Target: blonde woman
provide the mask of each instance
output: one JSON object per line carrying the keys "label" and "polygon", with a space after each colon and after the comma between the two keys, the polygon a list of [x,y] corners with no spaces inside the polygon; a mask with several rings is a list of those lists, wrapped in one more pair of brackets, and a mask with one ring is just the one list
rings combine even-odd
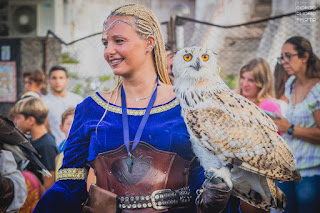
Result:
{"label": "blonde woman", "polygon": [[[277,102],[274,98],[274,94],[272,76],[269,64],[262,58],[254,58],[246,63],[240,70],[239,78],[238,83],[238,93],[246,98],[252,102],[265,111],[280,115],[281,111],[280,107]],[[245,213],[261,213],[266,211],[254,207],[242,201],[241,206],[241,211]],[[280,136],[282,134],[279,132]]]}
{"label": "blonde woman", "polygon": [[188,134],[183,120],[180,114],[180,107],[169,81],[166,69],[166,56],[165,47],[159,24],[153,13],[146,8],[135,4],[130,4],[118,8],[111,13],[103,25],[102,42],[104,46],[104,57],[117,77],[115,89],[110,92],[96,92],[79,104],[76,109],[74,121],[67,139],[63,164],[58,173],[58,180],[48,193],[42,197],[34,212],[81,212],[81,204],[85,202],[88,196],[86,189],[86,179],[89,166],[93,168],[96,175],[96,185],[91,185],[88,199],[83,211],[90,212],[160,212],[168,210],[172,212],[194,212],[196,208],[194,199],[198,196],[197,202],[199,209],[212,212],[220,212],[226,205],[231,192],[223,182],[215,184],[209,181],[205,182],[203,189],[196,195],[196,190],[200,188],[205,179],[202,168],[194,161]]}
{"label": "blonde woman", "polygon": [[238,85],[238,93],[254,103],[259,107],[264,110],[277,114],[281,114],[280,108],[274,97],[273,83],[272,76],[269,65],[263,58],[254,58],[244,65],[240,70]]}

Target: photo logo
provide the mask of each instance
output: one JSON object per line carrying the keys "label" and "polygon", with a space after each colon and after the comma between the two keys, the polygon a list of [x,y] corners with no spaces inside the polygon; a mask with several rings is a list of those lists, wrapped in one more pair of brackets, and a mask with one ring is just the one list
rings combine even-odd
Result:
{"label": "photo logo", "polygon": [[295,18],[297,24],[311,24],[317,21],[317,17],[315,16],[317,15],[316,6],[311,4],[310,2],[296,2],[295,13],[296,13]]}

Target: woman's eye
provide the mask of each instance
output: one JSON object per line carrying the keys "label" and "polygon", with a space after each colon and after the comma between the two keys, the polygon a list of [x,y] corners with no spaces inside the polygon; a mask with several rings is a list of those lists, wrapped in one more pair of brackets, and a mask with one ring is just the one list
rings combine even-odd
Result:
{"label": "woman's eye", "polygon": [[104,46],[108,46],[108,42],[106,41],[104,41],[103,44]]}
{"label": "woman's eye", "polygon": [[203,54],[202,57],[203,61],[208,61],[209,57],[209,55],[207,54]]}
{"label": "woman's eye", "polygon": [[124,41],[122,39],[118,39],[117,38],[116,43],[122,43]]}
{"label": "woman's eye", "polygon": [[190,61],[192,59],[192,55],[191,54],[187,54],[183,56],[184,60],[186,61]]}

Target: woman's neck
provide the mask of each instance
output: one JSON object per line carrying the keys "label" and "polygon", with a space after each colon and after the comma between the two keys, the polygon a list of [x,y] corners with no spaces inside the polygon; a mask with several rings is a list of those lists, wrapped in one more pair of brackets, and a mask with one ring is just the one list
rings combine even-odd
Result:
{"label": "woman's neck", "polygon": [[123,87],[125,91],[125,93],[129,95],[134,97],[141,98],[148,96],[153,93],[153,92],[155,88],[157,76],[155,72],[153,73],[145,73],[141,75],[137,75],[133,77],[127,78],[123,78]]}
{"label": "woman's neck", "polygon": [[306,70],[303,71],[305,72],[300,72],[295,75],[296,79],[296,83],[297,83],[302,86],[304,86],[308,84],[310,79],[310,77],[309,79],[306,75]]}

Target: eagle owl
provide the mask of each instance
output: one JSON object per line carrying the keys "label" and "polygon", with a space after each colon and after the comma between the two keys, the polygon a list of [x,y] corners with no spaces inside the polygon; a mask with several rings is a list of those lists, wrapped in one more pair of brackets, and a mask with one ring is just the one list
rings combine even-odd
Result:
{"label": "eagle owl", "polygon": [[[232,92],[220,77],[215,55],[212,51],[198,47],[190,47],[178,51],[173,62],[173,73],[175,77],[174,90],[182,108],[181,112],[186,124],[189,133],[193,151],[206,171],[214,172],[215,178],[221,178],[231,188],[234,195],[257,207],[267,210],[271,208],[282,210],[286,204],[286,198],[284,194],[276,185],[274,181],[300,181],[301,177],[296,168],[295,159],[288,146],[281,136],[277,134],[277,128],[270,117],[254,104],[245,98]],[[232,169],[227,169],[226,164],[228,166],[232,165]]]}

